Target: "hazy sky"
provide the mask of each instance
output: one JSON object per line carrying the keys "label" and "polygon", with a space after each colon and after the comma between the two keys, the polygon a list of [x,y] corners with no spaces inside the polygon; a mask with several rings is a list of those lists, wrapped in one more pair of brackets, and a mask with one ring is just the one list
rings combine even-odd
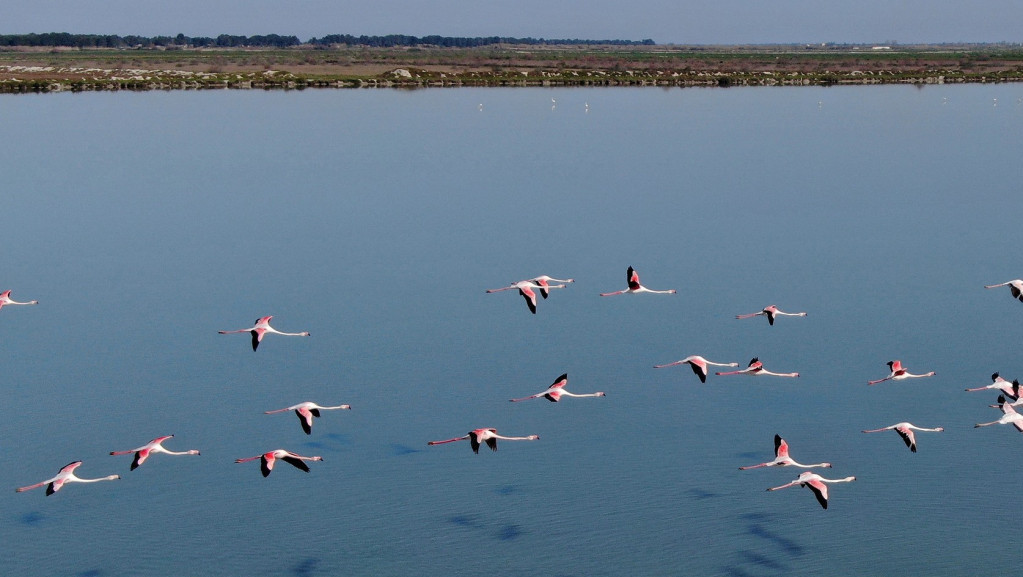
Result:
{"label": "hazy sky", "polygon": [[335,33],[378,35],[388,34],[557,38],[653,40],[659,43],[788,43],[851,42],[857,43],[1018,42],[1023,41],[1023,3],[1019,0],[626,0],[97,0],[1,0],[0,5],[0,33],[59,32],[113,34],[215,36],[222,33],[240,35],[270,34],[294,35],[303,40]]}

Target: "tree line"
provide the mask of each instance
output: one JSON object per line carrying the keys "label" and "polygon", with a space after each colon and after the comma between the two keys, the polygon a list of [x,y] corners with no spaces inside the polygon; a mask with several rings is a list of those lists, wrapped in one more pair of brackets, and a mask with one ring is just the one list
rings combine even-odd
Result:
{"label": "tree line", "polygon": [[313,38],[304,43],[295,36],[267,35],[243,36],[222,34],[216,37],[190,37],[183,34],[156,37],[60,33],[0,34],[0,47],[26,46],[31,47],[117,48],[192,47],[265,47],[286,48],[306,44],[319,47],[335,45],[381,47],[406,47],[427,46],[450,47],[475,47],[499,44],[548,45],[655,45],[654,41],[649,39],[639,41],[616,40],[549,39],[502,37],[462,37],[391,35],[378,36],[339,34],[328,35],[321,38]]}

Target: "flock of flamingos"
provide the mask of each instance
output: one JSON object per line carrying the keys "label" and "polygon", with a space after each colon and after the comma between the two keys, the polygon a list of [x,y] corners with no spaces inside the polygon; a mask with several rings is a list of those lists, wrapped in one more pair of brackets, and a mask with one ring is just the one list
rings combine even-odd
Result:
{"label": "flock of flamingos", "polygon": [[[998,420],[974,425],[979,428],[999,424],[1010,424],[1023,433],[1023,414],[1017,413],[1014,407],[1023,404],[1019,382],[1006,380],[994,372],[991,384],[965,391],[997,390],[999,394],[997,406],[1003,413]],[[538,294],[546,300],[551,290],[564,288],[575,279],[557,279],[544,275],[513,283],[506,287],[487,290],[487,294],[516,289],[532,313],[536,315]],[[99,478],[80,478],[74,472],[83,462],[76,461],[65,465],[53,478],[15,489],[18,493],[45,486],[47,495],[52,495],[68,483],[90,483],[120,479],[117,474]],[[539,440],[538,435],[512,437],[499,435],[495,428],[479,428],[459,437],[428,442],[432,446],[468,440],[474,453],[478,453],[482,444],[496,452],[498,440],[515,441]],[[262,476],[268,476],[279,459],[307,473],[310,469],[305,461],[321,461],[322,457],[301,455],[282,449],[276,449],[255,456],[236,459],[236,464],[260,460]],[[794,481],[766,489],[772,491],[798,486],[809,488],[824,509],[828,508],[828,483],[854,482],[855,476],[832,479],[805,470]],[[173,434],[156,438],[137,448],[110,452],[111,455],[135,455],[129,469],[134,470],[154,454],[181,455],[200,455],[199,450],[171,451],[162,446]],[[770,461],[738,468],[744,470],[766,467],[832,468],[829,462],[802,464],[790,457],[788,444],[780,435],[774,435],[775,458]],[[293,411],[298,417],[304,432],[310,435],[314,418],[320,417],[320,411],[351,409],[350,405],[322,406],[312,402],[303,402],[292,406],[264,412],[270,414]],[[259,318],[250,328],[219,331],[220,334],[249,333],[254,352],[267,334],[290,336],[309,336],[308,332],[291,333],[279,331],[270,326],[271,316]],[[543,397],[552,403],[567,397],[603,397],[603,392],[577,394],[564,390],[569,378],[564,373],[544,391],[510,401],[519,402]],[[867,433],[895,430],[913,453],[917,451],[915,432],[941,432],[943,427],[920,427],[908,422],[901,422],[889,426],[861,431]],[[688,364],[701,382],[706,382],[710,366],[737,367],[738,363],[716,363],[695,354],[674,362],[653,367],[662,368]],[[601,293],[602,297],[626,294],[675,294],[677,290],[652,290],[642,285],[637,272],[630,266],[627,271],[627,288],[613,292]],[[797,372],[779,373],[766,370],[758,358],[753,358],[745,369],[714,373],[719,376],[737,375],[799,377]],[[915,375],[904,368],[898,359],[887,362],[890,372],[887,377],[867,382],[872,386],[886,381],[935,376],[935,371]],[[764,315],[772,326],[780,316],[805,317],[807,312],[787,313],[771,305],[758,312],[736,315],[737,320]],[[1023,302],[1023,280],[1014,280],[984,287],[989,289],[1008,286],[1013,297]],[[36,305],[37,301],[18,302],[12,299],[10,289],[0,293],[0,308],[15,305]]]}

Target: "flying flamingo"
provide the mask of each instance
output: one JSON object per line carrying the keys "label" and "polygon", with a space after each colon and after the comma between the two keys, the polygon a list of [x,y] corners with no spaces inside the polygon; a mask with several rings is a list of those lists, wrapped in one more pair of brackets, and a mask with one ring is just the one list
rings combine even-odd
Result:
{"label": "flying flamingo", "polygon": [[[556,279],[546,275],[539,276],[528,280],[540,286],[540,291],[542,298],[547,299],[549,294],[549,289],[554,288],[564,288],[566,283],[573,283],[575,279]],[[559,285],[550,285],[550,283],[563,283]]]}
{"label": "flying flamingo", "polygon": [[15,301],[10,298],[11,290],[7,290],[0,293],[0,309],[6,305],[34,305],[38,304],[38,301],[34,300],[26,302],[21,302]]}
{"label": "flying flamingo", "polygon": [[257,456],[239,459],[236,459],[235,463],[243,463],[257,459],[261,459],[261,471],[263,476],[267,477],[273,469],[275,464],[278,459],[282,460],[305,472],[309,472],[309,467],[302,461],[323,461],[322,457],[318,456],[308,457],[299,455],[295,453],[281,449],[277,449]]}
{"label": "flying flamingo", "polygon": [[144,463],[149,456],[156,453],[162,453],[170,455],[199,455],[201,451],[195,450],[191,450],[179,452],[169,451],[162,446],[163,442],[174,437],[174,434],[158,437],[141,447],[135,449],[124,451],[116,451],[110,452],[110,455],[123,455],[132,453],[136,454],[129,470],[134,470]]}
{"label": "flying flamingo", "polygon": [[915,453],[917,450],[914,431],[937,432],[945,431],[943,427],[929,428],[924,428],[918,427],[908,422],[901,422],[893,425],[881,428],[869,430],[863,430],[862,433],[871,433],[891,430],[895,430],[902,438],[911,451]]}
{"label": "flying flamingo", "polygon": [[639,275],[630,265],[627,270],[627,276],[628,288],[623,290],[607,293],[601,293],[600,296],[611,296],[623,294],[649,293],[656,294],[674,294],[678,292],[674,289],[666,290],[652,290],[647,288],[640,284]]}
{"label": "flying flamingo", "polygon": [[88,483],[121,479],[119,475],[111,475],[106,477],[94,479],[85,479],[75,476],[74,470],[83,463],[80,461],[75,461],[63,467],[55,477],[35,484],[23,487],[17,488],[15,492],[22,492],[37,488],[44,485],[48,485],[46,492],[47,497],[60,490],[67,483],[75,482]]}
{"label": "flying flamingo", "polygon": [[1008,285],[1011,293],[1014,298],[1023,301],[1023,280],[1017,279],[998,284],[992,285],[985,285],[985,288],[990,289]]}
{"label": "flying flamingo", "polygon": [[900,360],[894,360],[887,363],[890,368],[890,375],[880,380],[869,381],[867,385],[873,385],[890,380],[900,380],[910,378],[920,378],[933,376],[937,373],[933,371],[922,374],[914,374],[910,373],[902,367]]}
{"label": "flying flamingo", "polygon": [[299,418],[303,429],[307,435],[311,434],[311,430],[314,417],[320,417],[320,410],[328,410],[339,409],[350,410],[351,406],[347,404],[336,406],[320,406],[312,402],[303,402],[292,406],[277,410],[265,411],[265,414],[271,414],[289,411],[294,411]]}
{"label": "flying flamingo", "polygon": [[567,373],[562,375],[545,391],[523,398],[511,399],[511,402],[517,402],[537,398],[541,396],[552,402],[559,402],[563,396],[568,397],[600,397],[607,396],[602,392],[598,392],[586,394],[575,394],[563,389],[568,383],[568,378]]}
{"label": "flying flamingo", "polygon": [[1023,432],[1023,415],[1017,413],[1013,407],[1007,403],[1005,397],[1000,395],[998,399],[999,406],[1003,413],[1002,417],[993,422],[981,423],[976,424],[975,428],[983,427],[998,424],[1011,424],[1015,426],[1019,432]]}
{"label": "flying flamingo", "polygon": [[766,489],[769,491],[773,491],[790,487],[797,485],[807,487],[813,492],[818,501],[824,509],[828,509],[828,489],[826,483],[832,483],[851,482],[856,480],[856,477],[851,476],[840,479],[827,479],[809,471],[805,471],[799,475],[797,479],[783,485]]}
{"label": "flying flamingo", "polygon": [[481,428],[470,431],[466,436],[444,440],[427,442],[430,446],[454,442],[468,439],[471,443],[471,447],[474,453],[478,454],[481,443],[485,443],[492,451],[497,451],[497,439],[504,440],[515,441],[526,440],[530,441],[539,439],[539,435],[531,435],[524,437],[507,437],[498,435],[496,429],[492,428]]}
{"label": "flying flamingo", "polygon": [[507,290],[518,289],[520,295],[524,298],[532,314],[536,314],[536,305],[537,303],[535,289],[545,290],[555,288],[564,288],[566,285],[540,285],[528,280],[524,280],[513,283],[507,287],[496,289],[488,289],[486,293],[494,293]]}
{"label": "flying flamingo", "polygon": [[802,468],[811,468],[816,467],[831,468],[832,464],[825,462],[814,464],[802,464],[795,461],[789,456],[788,443],[777,434],[775,436],[775,459],[771,461],[750,466],[739,467],[740,470],[746,470],[764,467],[783,466],[792,466]]}
{"label": "flying flamingo", "polygon": [[798,377],[800,376],[798,372],[786,373],[776,373],[763,369],[762,364],[756,356],[749,363],[748,367],[742,370],[725,372],[716,372],[715,374],[720,376],[727,375],[733,375],[746,374],[756,376],[763,375],[785,377]]}
{"label": "flying flamingo", "polygon": [[265,335],[270,333],[287,336],[310,336],[309,332],[290,333],[279,331],[268,325],[273,316],[266,316],[256,320],[253,327],[244,329],[223,331],[219,331],[219,334],[225,334],[249,332],[252,336],[252,348],[254,352]]}
{"label": "flying flamingo", "polygon": [[664,368],[689,363],[694,373],[698,376],[702,383],[705,383],[708,375],[708,365],[727,367],[735,367],[739,366],[737,362],[727,363],[718,363],[709,361],[701,356],[696,355],[692,355],[681,360],[666,364],[656,365],[652,368]]}
{"label": "flying flamingo", "polygon": [[971,392],[993,389],[997,389],[1007,396],[1018,398],[1018,395],[1014,386],[1019,382],[1017,381],[1010,382],[1001,377],[999,373],[995,372],[991,377],[993,382],[989,385],[973,388],[968,388],[964,391]]}
{"label": "flying flamingo", "polygon": [[776,306],[772,304],[760,311],[755,313],[736,315],[736,319],[743,319],[758,316],[767,316],[770,325],[774,324],[776,316],[794,316],[803,317],[807,316],[807,312],[789,313],[779,310]]}
{"label": "flying flamingo", "polygon": [[[1023,405],[1023,400],[1019,393],[1019,389],[1020,385],[1018,380],[1014,380],[1011,387],[1012,393],[1003,395],[1007,397],[1011,397],[1015,400],[1008,405],[1014,407]],[[989,407],[994,408],[999,408],[1001,404],[997,404],[993,405],[989,405]]]}

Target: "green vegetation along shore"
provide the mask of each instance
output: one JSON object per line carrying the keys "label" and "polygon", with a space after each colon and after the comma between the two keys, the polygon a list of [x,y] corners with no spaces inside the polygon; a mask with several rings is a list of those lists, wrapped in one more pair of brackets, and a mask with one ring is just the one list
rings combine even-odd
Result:
{"label": "green vegetation along shore", "polygon": [[7,46],[0,48],[0,93],[71,91],[243,88],[268,89],[464,86],[731,86],[1017,82],[1023,80],[1023,46],[1011,44],[898,46],[844,45],[707,46],[584,44],[498,44],[470,47],[411,46],[303,45],[288,47],[228,47],[159,46],[108,49],[90,48]]}

